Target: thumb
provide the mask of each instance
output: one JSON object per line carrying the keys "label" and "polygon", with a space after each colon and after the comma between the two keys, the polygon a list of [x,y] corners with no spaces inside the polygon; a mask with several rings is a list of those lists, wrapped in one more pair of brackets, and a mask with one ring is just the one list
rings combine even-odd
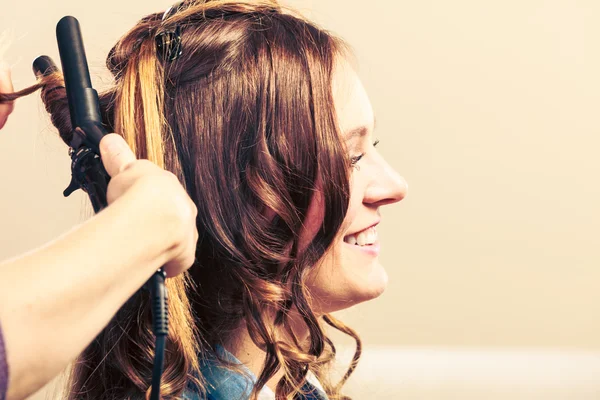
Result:
{"label": "thumb", "polygon": [[[14,89],[12,85],[10,69],[6,62],[0,61],[0,93],[12,93]],[[8,103],[0,104],[0,130],[4,125],[9,115],[12,111],[14,107],[14,102],[10,102]]]}
{"label": "thumb", "polygon": [[136,160],[135,155],[125,141],[120,135],[112,133],[103,137],[100,142],[100,149],[102,161],[106,170],[111,177],[113,177],[123,171],[132,163]]}

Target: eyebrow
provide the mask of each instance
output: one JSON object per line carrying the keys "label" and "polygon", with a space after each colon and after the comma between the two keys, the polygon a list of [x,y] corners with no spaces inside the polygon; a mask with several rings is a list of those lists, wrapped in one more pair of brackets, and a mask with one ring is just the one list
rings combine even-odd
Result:
{"label": "eyebrow", "polygon": [[363,137],[367,135],[368,131],[367,127],[363,126],[362,126],[350,130],[345,133],[344,137],[345,141],[349,141],[353,139],[359,137],[357,138]]}
{"label": "eyebrow", "polygon": [[[345,132],[344,137],[345,141],[349,141],[355,138],[361,138],[367,135],[369,130],[367,126],[361,126],[349,130]],[[376,121],[374,118],[373,125],[373,129],[375,129]]]}

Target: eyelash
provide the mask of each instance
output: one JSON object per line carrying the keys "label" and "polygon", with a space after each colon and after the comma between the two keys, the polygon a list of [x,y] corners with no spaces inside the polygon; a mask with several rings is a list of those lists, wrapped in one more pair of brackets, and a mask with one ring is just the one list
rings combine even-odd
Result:
{"label": "eyelash", "polygon": [[[362,158],[365,154],[364,152],[360,154],[351,158],[351,166],[356,166],[356,165]],[[375,147],[379,144],[379,140],[377,140],[373,143],[373,147]]]}

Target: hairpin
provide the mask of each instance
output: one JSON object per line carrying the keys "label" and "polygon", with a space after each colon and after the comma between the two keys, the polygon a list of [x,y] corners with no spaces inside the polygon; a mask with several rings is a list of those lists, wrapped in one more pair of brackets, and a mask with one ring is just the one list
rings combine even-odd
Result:
{"label": "hairpin", "polygon": [[[181,29],[179,25],[176,25],[174,29],[166,30],[156,35],[155,40],[157,48],[157,52],[164,61],[174,61],[182,54],[181,37]],[[161,19],[162,23],[182,9],[186,1],[180,1],[166,10]]]}

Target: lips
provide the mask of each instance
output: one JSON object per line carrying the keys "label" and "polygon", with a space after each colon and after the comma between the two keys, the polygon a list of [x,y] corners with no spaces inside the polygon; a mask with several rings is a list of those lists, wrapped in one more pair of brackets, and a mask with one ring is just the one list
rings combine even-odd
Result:
{"label": "lips", "polygon": [[348,234],[347,236],[350,235],[355,235],[370,228],[375,227],[380,223],[380,220],[377,220],[372,223],[368,225],[361,229],[360,229]]}
{"label": "lips", "polygon": [[345,236],[343,240],[347,243],[353,245],[362,246],[371,245],[377,242],[378,236],[377,234],[376,225],[380,222],[378,221],[361,230],[350,234]]}

